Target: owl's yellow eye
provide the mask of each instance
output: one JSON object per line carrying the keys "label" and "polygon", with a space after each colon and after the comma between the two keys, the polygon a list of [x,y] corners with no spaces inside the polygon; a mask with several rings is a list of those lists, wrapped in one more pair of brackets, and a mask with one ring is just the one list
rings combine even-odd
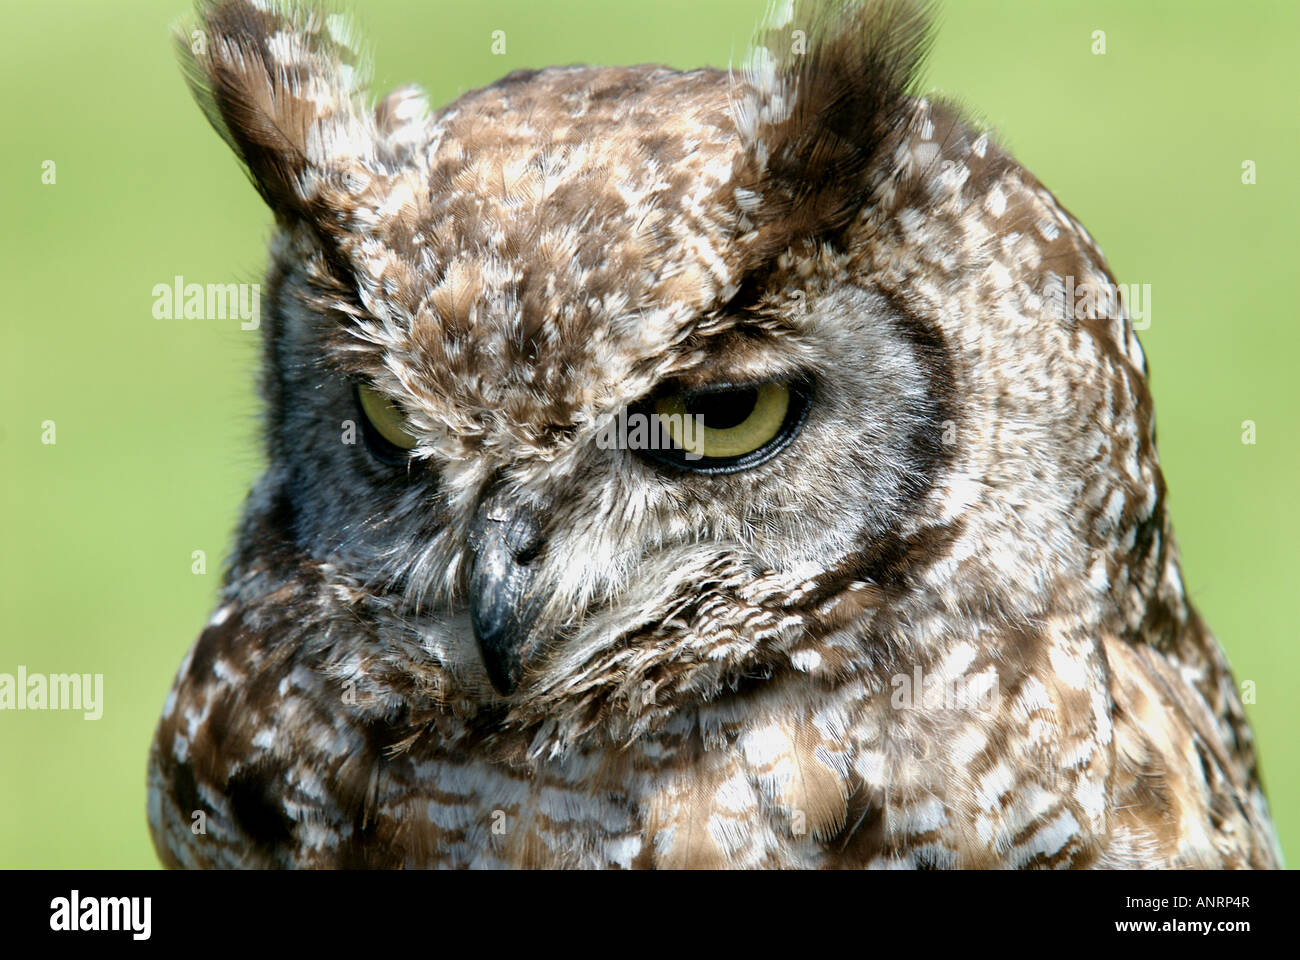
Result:
{"label": "owl's yellow eye", "polygon": [[729,458],[743,456],[759,449],[776,437],[785,421],[790,402],[789,386],[779,383],[768,383],[755,387],[694,394],[677,394],[659,398],[654,409],[665,421],[674,442],[686,452],[709,458]]}
{"label": "owl's yellow eye", "polygon": [[[383,443],[372,443],[372,450],[382,459],[390,459],[414,448],[416,440],[406,429],[405,420],[400,410],[391,399],[364,385],[357,385],[356,390],[358,402],[368,427]],[[372,441],[376,438],[368,431],[367,438]],[[384,443],[395,449],[382,449]],[[388,453],[390,457],[384,458],[383,453]]]}
{"label": "owl's yellow eye", "polygon": [[721,385],[704,389],[666,393],[655,398],[644,407],[658,418],[662,431],[671,441],[672,450],[646,450],[650,457],[685,469],[708,473],[733,472],[755,466],[779,452],[798,431],[807,408],[809,394],[807,383],[801,382],[772,382],[750,385]]}

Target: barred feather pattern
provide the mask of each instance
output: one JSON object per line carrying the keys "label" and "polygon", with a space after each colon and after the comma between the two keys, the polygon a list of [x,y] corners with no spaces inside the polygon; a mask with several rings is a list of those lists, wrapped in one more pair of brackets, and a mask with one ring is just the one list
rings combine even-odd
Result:
{"label": "barred feather pattern", "polygon": [[[913,89],[930,34],[925,10],[905,1],[796,3],[774,11],[745,71],[575,67],[517,73],[433,111],[417,88],[402,88],[370,107],[354,32],[338,14],[255,0],[217,0],[198,7],[206,52],[181,51],[194,94],[276,215],[264,329],[268,468],[250,496],[220,603],[168,693],[149,762],[149,819],[160,858],[171,867],[982,868],[1272,867],[1281,864],[1248,725],[1223,653],[1186,598],[1159,465],[1145,358],[1098,245],[1040,182],[956,110]],[[818,391],[802,430],[781,455],[749,471],[708,477],[671,475],[596,441],[615,416],[668,382],[698,384],[814,374]],[[519,687],[505,694],[490,684],[467,609],[474,519],[489,491],[502,491],[546,518],[535,591],[549,640],[528,655]],[[415,441],[407,466],[393,471],[338,438],[358,381],[393,399]],[[1068,281],[1085,306],[1062,315],[1053,296]]]}

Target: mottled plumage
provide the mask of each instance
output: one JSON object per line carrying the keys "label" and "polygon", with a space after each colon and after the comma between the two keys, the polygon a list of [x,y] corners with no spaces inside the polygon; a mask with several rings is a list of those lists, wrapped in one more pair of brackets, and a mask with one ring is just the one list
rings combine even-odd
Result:
{"label": "mottled plumage", "polygon": [[[1241,704],[1222,652],[1185,597],[1156,451],[1145,359],[1098,246],[1045,187],[953,108],[912,90],[928,37],[925,15],[909,2],[803,3],[774,14],[746,71],[571,67],[516,73],[433,112],[411,87],[368,107],[364,64],[341,17],[252,0],[201,4],[206,50],[182,55],[199,100],[276,214],[264,322],[268,468],[250,497],[219,609],[183,664],[165,706],[150,762],[150,820],[160,857],[170,866],[1081,867],[1277,866],[1279,856]],[[611,420],[665,392],[794,384],[780,451],[747,469],[681,470],[597,440]],[[392,400],[412,449],[341,439],[363,417],[357,390]],[[1054,294],[1067,285],[1093,296],[1066,312]]]}

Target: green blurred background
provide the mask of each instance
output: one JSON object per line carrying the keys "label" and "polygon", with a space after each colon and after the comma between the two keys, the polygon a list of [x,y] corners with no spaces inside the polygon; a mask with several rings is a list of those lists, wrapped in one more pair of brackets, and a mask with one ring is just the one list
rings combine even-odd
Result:
{"label": "green blurred background", "polygon": [[[210,611],[242,497],[260,467],[253,383],[258,334],[240,331],[238,321],[154,320],[152,287],[180,274],[190,283],[259,282],[270,216],[189,98],[172,58],[167,28],[188,9],[183,0],[61,1],[7,6],[0,64],[5,310],[1,417],[0,671],[104,673],[105,711],[96,723],[69,712],[0,712],[0,867],[148,867],[157,865],[146,829],[144,775],[150,737],[173,673]],[[1259,737],[1266,781],[1289,860],[1300,862],[1300,783],[1294,716],[1300,665],[1295,623],[1300,538],[1296,294],[1300,129],[1294,59],[1300,7],[1290,2],[947,0],[927,86],[960,97],[1087,225],[1106,251],[1119,281],[1152,285],[1152,324],[1143,337],[1153,370],[1163,459],[1190,592],[1228,651],[1239,680],[1255,681],[1257,703],[1248,708]],[[516,68],[575,62],[725,65],[743,58],[761,0],[669,0],[625,5],[583,0],[386,1],[356,4],[377,54],[377,89],[419,81],[438,104]],[[507,54],[489,53],[493,30],[506,30]],[[57,444],[40,442],[44,420],[56,421]],[[1257,163],[1257,184],[1240,182],[1244,160]],[[207,574],[191,573],[194,550],[207,553]],[[1094,30],[1106,31],[1107,54],[1092,54]],[[1242,444],[1244,420],[1256,422],[1257,444]],[[40,182],[45,160],[56,161],[57,183]]]}

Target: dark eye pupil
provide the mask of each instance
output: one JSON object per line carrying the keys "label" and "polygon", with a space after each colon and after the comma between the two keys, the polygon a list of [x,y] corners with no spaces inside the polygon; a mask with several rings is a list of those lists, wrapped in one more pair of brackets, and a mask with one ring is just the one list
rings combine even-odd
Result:
{"label": "dark eye pupil", "polygon": [[687,413],[692,416],[704,416],[704,426],[710,429],[721,430],[733,428],[746,420],[752,413],[757,402],[758,394],[757,389],[738,389],[698,395],[688,398],[686,402]]}

